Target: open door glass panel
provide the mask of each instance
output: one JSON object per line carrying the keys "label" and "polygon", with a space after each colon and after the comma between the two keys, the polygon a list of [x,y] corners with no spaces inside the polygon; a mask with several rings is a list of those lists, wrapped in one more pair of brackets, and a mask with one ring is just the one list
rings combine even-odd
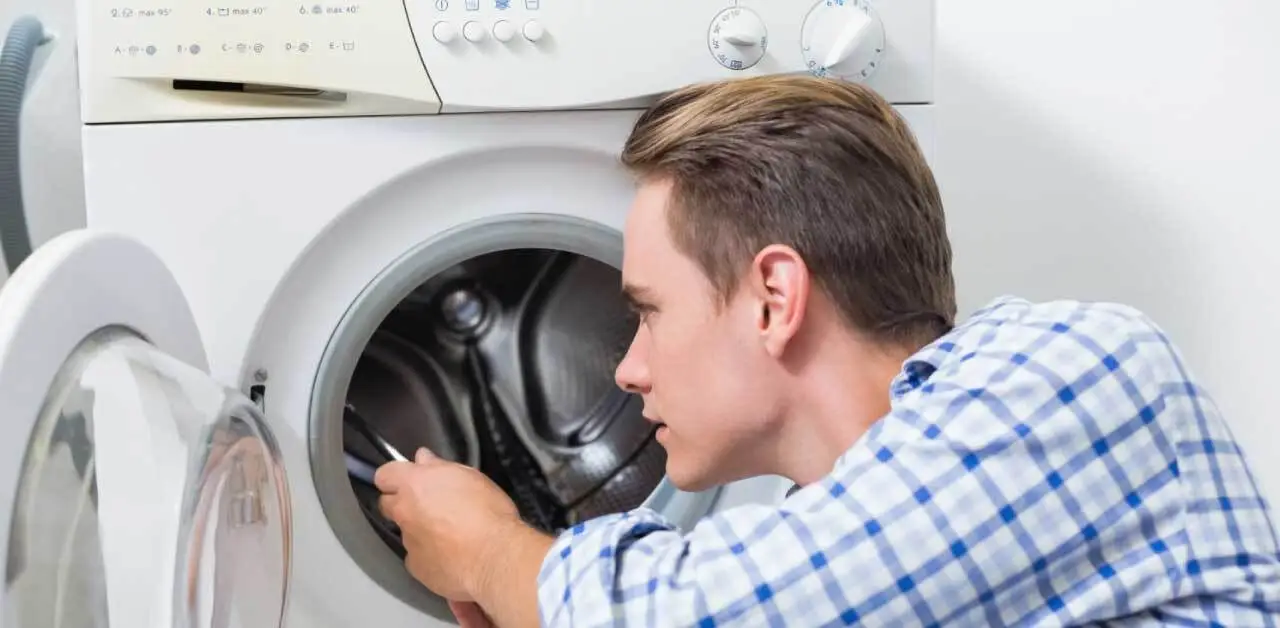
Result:
{"label": "open door glass panel", "polygon": [[8,542],[3,625],[61,628],[134,627],[248,628],[280,626],[290,582],[290,502],[279,449],[256,407],[239,393],[215,384],[208,375],[168,356],[128,330],[104,330],[83,341],[59,373],[35,425],[25,454]]}

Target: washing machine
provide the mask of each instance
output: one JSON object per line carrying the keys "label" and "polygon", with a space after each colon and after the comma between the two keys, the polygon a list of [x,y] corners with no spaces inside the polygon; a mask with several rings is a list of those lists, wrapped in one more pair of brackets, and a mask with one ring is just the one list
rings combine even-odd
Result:
{"label": "washing machine", "polygon": [[781,501],[791,486],[779,477],[754,478],[697,494],[680,491],[664,478],[664,457],[634,398],[615,388],[611,375],[635,328],[620,295],[621,230],[635,184],[618,163],[618,152],[642,108],[663,92],[694,82],[777,73],[810,72],[866,82],[897,105],[929,155],[932,150],[934,0],[658,0],[602,3],[589,0],[222,0],[205,4],[164,0],[78,0],[79,66],[88,227],[54,239],[33,254],[0,293],[0,529],[6,530],[3,626],[427,627],[454,623],[443,602],[407,575],[396,526],[379,515],[370,478],[376,466],[421,447],[481,469],[512,495],[528,522],[552,533],[585,518],[647,505],[683,527],[740,503]]}

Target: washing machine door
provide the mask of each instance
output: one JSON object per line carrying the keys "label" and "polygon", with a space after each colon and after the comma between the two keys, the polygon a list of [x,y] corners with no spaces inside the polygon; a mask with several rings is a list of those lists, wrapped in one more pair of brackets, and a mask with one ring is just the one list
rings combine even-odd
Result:
{"label": "washing machine door", "polygon": [[3,628],[166,627],[279,627],[290,582],[290,500],[277,442],[253,403],[209,378],[197,327],[179,287],[162,262],[143,245],[121,236],[80,230],[51,240],[27,259],[0,292],[0,529],[5,580],[0,599],[0,624]]}

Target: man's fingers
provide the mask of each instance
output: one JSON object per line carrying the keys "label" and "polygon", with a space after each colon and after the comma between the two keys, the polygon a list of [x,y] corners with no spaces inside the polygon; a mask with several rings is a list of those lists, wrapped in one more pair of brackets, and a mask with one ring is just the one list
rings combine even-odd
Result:
{"label": "man's fingers", "polygon": [[381,465],[376,471],[374,477],[374,482],[379,491],[385,494],[396,493],[405,476],[407,471],[412,468],[412,464],[404,462],[392,462]]}
{"label": "man's fingers", "polygon": [[398,521],[396,517],[396,511],[397,497],[393,494],[385,494],[378,499],[378,507],[383,516],[393,521]]}
{"label": "man's fingers", "polygon": [[492,628],[493,624],[480,607],[473,602],[462,602],[449,600],[449,608],[457,620],[460,628]]}

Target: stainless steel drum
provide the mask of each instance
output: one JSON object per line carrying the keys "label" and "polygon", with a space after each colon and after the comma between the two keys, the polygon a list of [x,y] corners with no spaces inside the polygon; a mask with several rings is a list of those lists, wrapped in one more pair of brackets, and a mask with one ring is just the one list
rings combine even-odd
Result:
{"label": "stainless steel drum", "polygon": [[395,545],[396,530],[376,513],[377,491],[368,485],[370,470],[398,451],[409,457],[422,445],[439,455],[481,469],[513,497],[527,522],[553,532],[583,519],[638,507],[658,485],[664,474],[665,453],[653,439],[654,426],[642,419],[640,399],[615,387],[613,373],[634,333],[637,322],[621,297],[619,271],[594,259],[558,251],[516,250],[483,255],[458,265],[428,281],[392,312],[361,356],[349,388],[344,443],[358,496],[372,522],[389,544]]}

